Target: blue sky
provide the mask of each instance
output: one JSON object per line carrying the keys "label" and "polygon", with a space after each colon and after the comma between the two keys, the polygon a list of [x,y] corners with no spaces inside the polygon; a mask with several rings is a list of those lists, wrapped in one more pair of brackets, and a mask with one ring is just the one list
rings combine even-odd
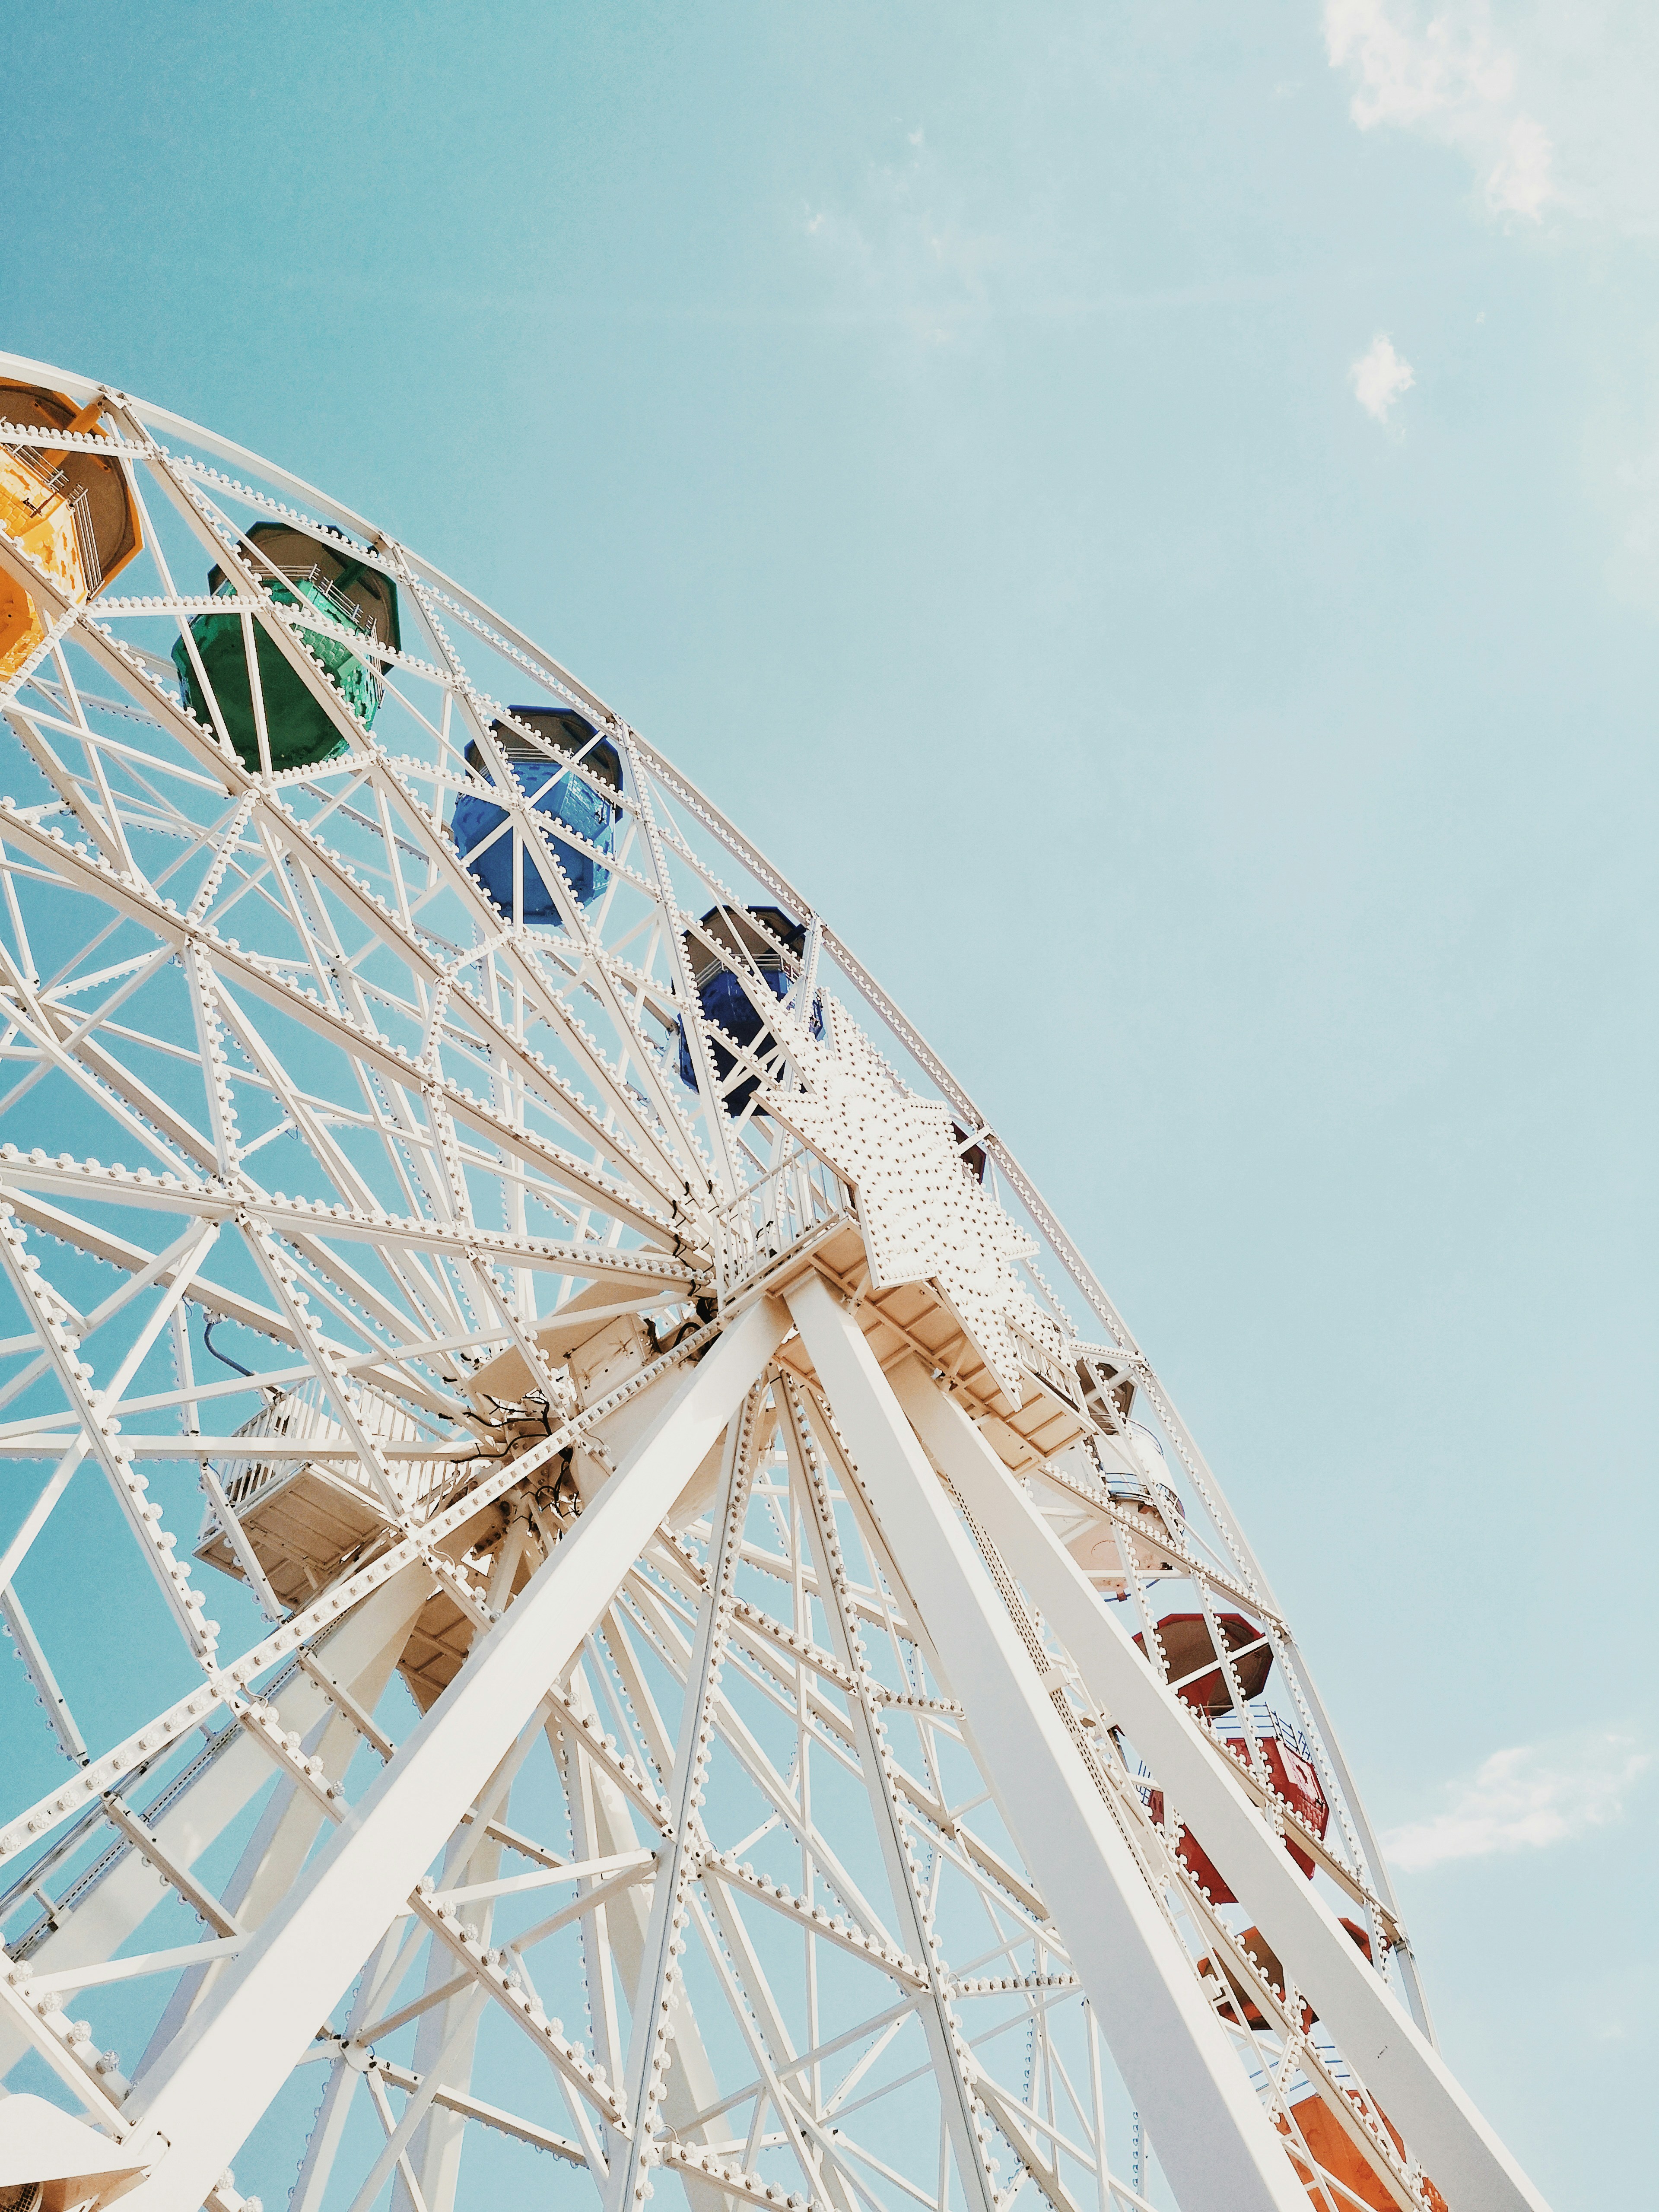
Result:
{"label": "blue sky", "polygon": [[1207,1448],[1291,1608],[1400,1875],[1447,2054],[1559,2208],[1637,2198],[1650,2163],[1653,1747],[1642,1569],[1654,1529],[1654,682],[1659,639],[1659,167],[1651,148],[1659,28],[1633,5],[1310,3],[1267,9],[878,8],[59,9],[14,25],[0,265],[5,347],[112,380],[234,436],[376,516],[526,625],[684,765],[815,898],[990,1109],[1124,1306]]}

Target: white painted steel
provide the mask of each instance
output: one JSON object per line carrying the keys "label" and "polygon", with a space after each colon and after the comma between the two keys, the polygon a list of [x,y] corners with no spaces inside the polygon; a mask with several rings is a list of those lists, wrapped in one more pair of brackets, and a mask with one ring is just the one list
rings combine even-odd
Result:
{"label": "white painted steel", "polygon": [[168,2157],[131,2197],[131,2212],[193,2212],[313,2039],[318,2024],[351,1982],[364,1939],[383,1929],[611,1597],[643,1544],[766,1363],[787,1324],[781,1309],[758,1300],[678,1389],[607,1490],[506,1617],[481,1643],[471,1663],[372,1788],[362,1808],[272,1915],[226,1979],[222,1996],[203,2012],[158,2069],[137,2122],[141,2138],[169,2143]]}
{"label": "white painted steel", "polygon": [[[891,1389],[927,1451],[994,1540],[1097,1695],[1173,1790],[1224,1875],[1250,1899],[1258,1925],[1338,2035],[1344,2051],[1414,2142],[1452,2203],[1542,2212],[1543,2201],[1407,2012],[1359,1954],[1317,1890],[1299,1873],[1267,1823],[1237,1790],[1225,1759],[1188,1709],[1149,1668],[1042,1518],[1018,1491],[977,1431],[912,1357],[891,1371]],[[1155,2135],[1166,2134],[1150,2103],[1141,2107]]]}
{"label": "white painted steel", "polygon": [[[461,2212],[541,2155],[613,2212],[678,2185],[696,2212],[741,2206],[1127,2212],[1152,2195],[1148,2136],[1185,2212],[1306,2202],[1309,2128],[1402,2212],[1431,2203],[1420,2164],[1462,2211],[1539,2203],[1399,2006],[1428,2018],[1389,1875],[1289,1620],[1164,1384],[1000,1133],[820,913],[659,750],[531,640],[388,534],[225,440],[86,378],[0,357],[0,372],[103,409],[63,450],[119,463],[145,549],[88,605],[65,596],[0,521],[0,568],[35,598],[46,632],[0,697],[0,1459],[18,1496],[0,1554],[0,1608],[22,1667],[0,1672],[0,2067],[40,2066],[108,2136],[160,2152],[136,2205],[241,2212],[230,2161],[285,2081],[319,2084],[292,2212]],[[276,602],[252,526],[273,521],[398,601],[402,643],[366,642],[346,600]],[[245,760],[206,672],[204,623],[230,617],[257,738]],[[599,842],[534,805],[508,751],[612,810]],[[621,787],[539,735],[502,700],[574,714],[620,762]],[[514,890],[499,908],[460,835],[462,799],[494,805]],[[273,775],[284,679],[337,749]],[[752,1019],[747,1042],[719,1027],[700,992],[716,970]],[[323,665],[337,646],[379,697],[371,729]],[[1183,1862],[1197,1827],[1237,1897],[1209,1896]],[[1183,1674],[1243,1754],[1219,1753],[1176,1695]],[[0,422],[0,471],[40,451],[40,434]],[[1281,1754],[1312,1779],[1296,1814],[1273,1799]],[[1263,1804],[1315,1871],[1305,1883],[1263,1824]],[[787,1282],[818,1365],[772,1298]],[[1278,1946],[1290,1985],[1261,1972],[1251,1942]],[[532,884],[559,919],[525,921]]]}
{"label": "white painted steel", "polygon": [[823,1280],[814,1275],[788,1291],[789,1306],[829,1395],[872,1509],[927,1624],[952,1691],[963,1703],[976,1745],[1025,1857],[1048,1897],[1065,1899],[1059,1921],[1135,2101],[1160,2144],[1179,2201],[1247,2212],[1304,2212],[1304,2194],[1237,2067],[1115,1820],[1085,1775],[963,1529],[860,1332]]}
{"label": "white painted steel", "polygon": [[786,1389],[786,1417],[781,1425],[793,1483],[798,1487],[820,1593],[823,1595],[832,1648],[859,1690],[848,1705],[859,1740],[860,1763],[872,1801],[896,1932],[907,1950],[927,1964],[931,2002],[920,2008],[933,2065],[939,2080],[958,2175],[965,2190],[988,2212],[997,2212],[997,2193],[975,2110],[975,2078],[950,1998],[948,1978],[933,1934],[926,1895],[879,1726],[882,1702],[865,1661],[856,1624],[847,1604],[847,1579],[834,1510],[816,1457],[816,1443],[799,1388]]}

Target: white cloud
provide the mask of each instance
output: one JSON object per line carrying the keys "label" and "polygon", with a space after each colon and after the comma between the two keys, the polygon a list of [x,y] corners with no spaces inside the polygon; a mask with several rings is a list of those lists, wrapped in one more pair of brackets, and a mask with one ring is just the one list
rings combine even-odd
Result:
{"label": "white cloud", "polygon": [[1449,1787],[1447,1808],[1425,1820],[1402,1826],[1383,1837],[1384,1851],[1396,1868],[1419,1872],[1447,1863],[1540,1848],[1575,1838],[1620,1819],[1628,1787],[1651,1763],[1650,1754],[1637,1750],[1629,1739],[1608,1734],[1595,1734],[1564,1743],[1519,1747],[1494,1753],[1469,1779]]}
{"label": "white cloud", "polygon": [[[1347,82],[1352,120],[1364,132],[1399,131],[1453,150],[1469,166],[1476,205],[1516,233],[1547,228],[1553,246],[1646,247],[1659,231],[1659,8],[1653,0],[1322,0],[1328,61]],[[1617,599],[1659,616],[1659,327],[1644,305],[1650,289],[1644,266],[1603,291],[1620,313],[1608,340],[1589,351],[1594,395],[1583,428],[1588,488],[1610,526],[1606,580]]]}
{"label": "white cloud", "polygon": [[946,344],[986,319],[990,311],[990,278],[1005,257],[1000,240],[969,220],[963,207],[963,190],[918,127],[905,134],[905,151],[896,161],[869,167],[855,208],[818,208],[810,214],[804,225],[839,296],[839,312],[857,319],[893,323],[929,346]]}
{"label": "white cloud", "polygon": [[1382,124],[1407,126],[1437,118],[1500,105],[1513,96],[1516,73],[1513,58],[1495,46],[1484,5],[1467,8],[1461,23],[1450,11],[1420,24],[1413,9],[1395,0],[1327,0],[1324,29],[1332,66],[1347,69],[1360,79],[1350,110],[1362,130]]}
{"label": "white cloud", "polygon": [[1379,332],[1368,351],[1351,366],[1350,375],[1359,405],[1378,422],[1386,423],[1390,408],[1401,394],[1414,385],[1413,367],[1397,353],[1389,337]]}
{"label": "white cloud", "polygon": [[1328,58],[1352,82],[1351,113],[1361,129],[1406,129],[1458,149],[1471,167],[1487,208],[1497,215],[1540,222],[1546,212],[1639,235],[1659,231],[1659,136],[1653,125],[1659,98],[1659,10],[1648,0],[1442,0],[1437,9],[1419,0],[1325,0],[1324,27]]}
{"label": "white cloud", "polygon": [[1514,212],[1538,220],[1546,204],[1557,196],[1552,176],[1553,145],[1541,126],[1527,114],[1517,114],[1510,128],[1504,150],[1486,183],[1486,203],[1498,212]]}
{"label": "white cloud", "polygon": [[1358,80],[1350,111],[1359,127],[1419,128],[1462,150],[1482,176],[1486,203],[1494,211],[1540,219],[1546,206],[1559,197],[1552,170],[1553,148],[1548,133],[1517,101],[1519,68],[1515,52],[1495,35],[1485,0],[1462,0],[1425,21],[1411,0],[1327,0],[1324,27],[1331,64]]}

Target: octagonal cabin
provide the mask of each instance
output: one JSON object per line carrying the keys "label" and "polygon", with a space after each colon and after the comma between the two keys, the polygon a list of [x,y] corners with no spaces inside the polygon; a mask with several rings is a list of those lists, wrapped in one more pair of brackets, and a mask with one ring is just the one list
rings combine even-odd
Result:
{"label": "octagonal cabin", "polygon": [[[104,404],[98,398],[80,408],[66,395],[41,386],[0,378],[0,421],[40,432],[39,441],[0,446],[0,527],[34,562],[69,601],[79,606],[96,596],[143,549],[141,526],[131,485],[118,457],[57,442],[63,436],[98,436]],[[47,640],[50,620],[22,582],[8,569],[0,569],[0,682],[15,674]]]}
{"label": "octagonal cabin", "polygon": [[[693,987],[704,1018],[760,1058],[775,1049],[775,1042],[736,969],[754,975],[781,1001],[787,999],[805,950],[805,928],[777,906],[763,904],[743,908],[721,903],[706,911],[698,927],[704,942],[689,937]],[[758,1088],[758,1079],[750,1073],[728,1090],[726,1085],[738,1063],[733,1054],[716,1039],[710,1039],[711,1054],[726,1112],[734,1119],[740,1115]],[[678,1067],[681,1079],[690,1088],[698,1088],[698,1075],[684,1021],[679,1025]],[[813,1032],[821,1032],[821,1018],[814,1009]]]}
{"label": "octagonal cabin", "polygon": [[[615,825],[623,785],[622,762],[614,744],[574,709],[512,706],[507,714],[535,736],[500,720],[491,724],[491,737],[532,809],[547,820],[559,867],[582,907],[592,905],[608,888],[611,874],[603,860],[614,850]],[[560,927],[559,906],[537,860],[515,835],[512,817],[504,806],[467,791],[454,800],[451,832],[471,876],[504,918],[537,926]],[[467,766],[487,783],[495,778],[476,742],[465,752]],[[515,902],[514,846],[520,853]]]}
{"label": "octagonal cabin", "polygon": [[[257,523],[248,531],[241,552],[274,605],[286,608],[314,608],[331,628],[298,629],[298,639],[350,713],[366,729],[372,726],[382,698],[381,671],[374,647],[401,648],[396,586],[344,540],[331,542],[282,523]],[[262,750],[241,613],[199,614],[190,623],[190,644],[181,635],[172,653],[185,705],[199,722],[213,726],[209,693],[240,759],[254,774],[313,765],[347,750],[348,736],[261,624],[254,624],[255,655],[269,762]],[[234,599],[238,586],[216,563],[207,576],[210,596]]]}

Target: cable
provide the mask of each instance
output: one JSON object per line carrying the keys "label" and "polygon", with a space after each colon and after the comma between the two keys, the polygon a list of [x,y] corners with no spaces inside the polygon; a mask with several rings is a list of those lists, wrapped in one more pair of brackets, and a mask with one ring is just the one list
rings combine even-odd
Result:
{"label": "cable", "polygon": [[253,1380],[254,1372],[221,1351],[213,1344],[212,1329],[222,1322],[224,1316],[218,1316],[213,1319],[204,1319],[204,1343],[206,1349],[217,1359],[237,1373]]}

